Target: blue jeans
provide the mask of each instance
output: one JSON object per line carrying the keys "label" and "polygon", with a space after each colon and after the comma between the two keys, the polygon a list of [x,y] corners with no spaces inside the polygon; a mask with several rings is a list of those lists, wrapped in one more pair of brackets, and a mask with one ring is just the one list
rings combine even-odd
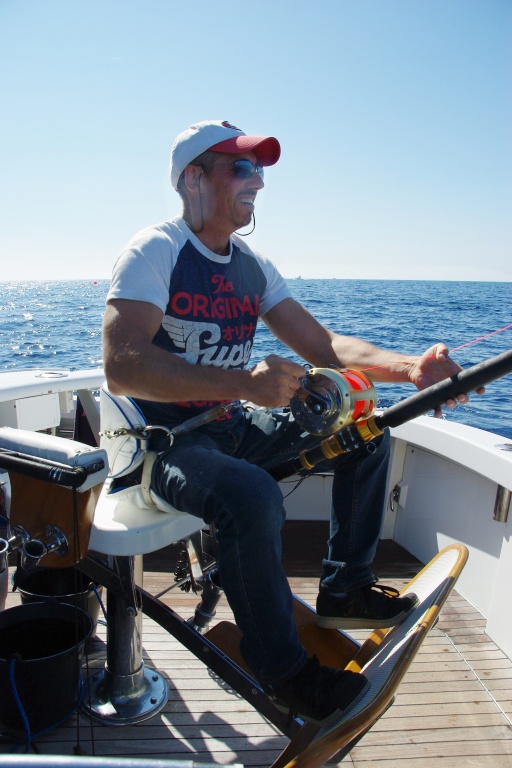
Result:
{"label": "blue jeans", "polygon": [[[286,680],[302,668],[308,656],[299,641],[292,617],[293,598],[281,561],[281,531],[285,518],[282,494],[277,482],[266,471],[319,442],[319,438],[306,434],[289,413],[256,410],[248,413],[231,430],[218,434],[208,425],[177,437],[173,446],[160,454],[153,469],[152,488],[176,508],[202,518],[206,524],[214,523],[217,531],[217,559],[222,586],[243,636],[241,648],[244,658],[260,682],[275,683]],[[315,471],[334,470],[330,531],[320,584],[332,591],[343,592],[376,582],[370,566],[375,554],[382,519],[390,438],[385,434],[355,452],[315,467]]]}

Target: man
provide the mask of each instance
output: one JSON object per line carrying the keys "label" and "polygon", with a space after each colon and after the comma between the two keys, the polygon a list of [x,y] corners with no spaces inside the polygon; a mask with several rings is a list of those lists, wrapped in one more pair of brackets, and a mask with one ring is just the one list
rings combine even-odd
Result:
{"label": "man", "polygon": [[[285,517],[280,489],[266,470],[319,441],[304,434],[288,412],[270,410],[288,405],[304,372],[303,366],[274,354],[250,368],[249,361],[258,318],[262,319],[274,335],[304,360],[318,367],[370,368],[376,381],[411,382],[421,389],[460,370],[443,344],[436,344],[419,357],[381,350],[364,341],[328,331],[294,298],[273,263],[254,253],[235,232],[253,220],[256,196],[263,185],[263,168],[277,163],[281,150],[276,138],[248,136],[228,122],[208,121],[195,124],[178,136],[171,152],[171,180],[183,201],[183,215],[136,234],[115,265],[104,321],[104,365],[111,392],[136,398],[149,423],[172,427],[224,403],[223,415],[177,437],[171,448],[163,442],[154,446],[160,453],[153,469],[152,487],[175,507],[216,525],[219,570],[223,588],[243,635],[241,650],[247,662],[278,708],[317,723],[328,724],[359,699],[367,683],[362,675],[323,667],[301,647],[292,618],[292,596],[282,567],[280,531]],[[381,524],[390,439],[385,434],[359,451],[335,461],[330,538],[325,556],[317,606],[318,624],[331,627],[386,627],[402,621],[416,605],[416,595],[401,597],[387,588],[376,588],[371,568]],[[244,412],[238,401],[250,401],[269,408]]]}

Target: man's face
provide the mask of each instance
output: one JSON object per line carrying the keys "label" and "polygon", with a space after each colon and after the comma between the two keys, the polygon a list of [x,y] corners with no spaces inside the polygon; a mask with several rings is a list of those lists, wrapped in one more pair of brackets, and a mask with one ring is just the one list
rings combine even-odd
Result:
{"label": "man's face", "polygon": [[257,157],[251,151],[240,154],[219,154],[210,174],[205,173],[201,180],[201,187],[203,211],[206,223],[211,223],[231,234],[233,232],[250,224],[254,210],[255,199],[258,191],[263,188],[264,183],[257,171],[247,178],[240,178],[236,176],[233,167],[233,162],[240,159],[248,160],[255,165]]}

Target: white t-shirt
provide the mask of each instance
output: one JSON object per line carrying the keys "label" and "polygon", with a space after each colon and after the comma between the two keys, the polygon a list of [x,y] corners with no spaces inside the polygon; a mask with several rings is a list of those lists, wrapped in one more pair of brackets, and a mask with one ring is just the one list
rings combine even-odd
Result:
{"label": "white t-shirt", "polygon": [[[124,299],[148,302],[158,306],[164,314],[161,326],[152,342],[194,364],[227,368],[245,368],[249,362],[258,319],[283,299],[292,295],[284,279],[270,261],[250,249],[242,239],[233,234],[229,256],[221,256],[209,250],[191,231],[182,218],[149,227],[137,233],[122,252],[114,267],[112,280],[107,300]],[[218,403],[194,403],[165,404],[171,423],[178,423]],[[162,417],[161,404],[138,401],[147,418]]]}

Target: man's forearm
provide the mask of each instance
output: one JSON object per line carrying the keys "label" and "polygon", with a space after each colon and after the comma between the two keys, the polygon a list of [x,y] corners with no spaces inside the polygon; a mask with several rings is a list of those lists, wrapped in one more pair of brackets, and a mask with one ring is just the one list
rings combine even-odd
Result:
{"label": "man's forearm", "polygon": [[152,345],[142,348],[123,346],[110,354],[105,344],[105,372],[109,388],[113,394],[130,396],[160,402],[178,402],[194,400],[213,400],[238,399],[243,397],[244,385],[243,375],[247,373],[242,371],[192,365],[174,354]]}
{"label": "man's forearm", "polygon": [[382,382],[409,382],[411,369],[418,357],[406,355],[388,350],[381,349],[363,340],[353,337],[337,335],[333,337],[332,348],[337,361],[340,366],[366,372],[371,379]]}

